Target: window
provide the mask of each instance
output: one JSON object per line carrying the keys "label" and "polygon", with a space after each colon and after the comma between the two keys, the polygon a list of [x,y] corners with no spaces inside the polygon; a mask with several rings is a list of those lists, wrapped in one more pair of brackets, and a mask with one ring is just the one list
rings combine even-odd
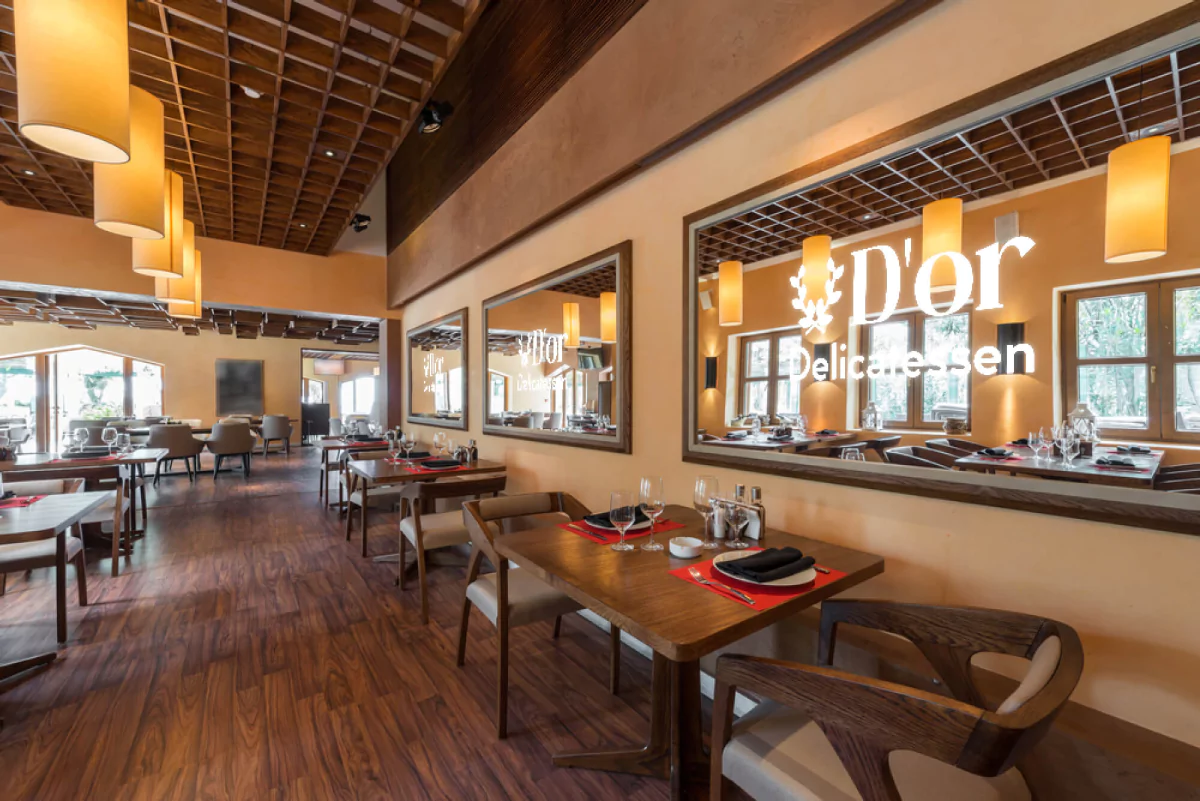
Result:
{"label": "window", "polygon": [[1062,319],[1064,416],[1081,401],[1087,403],[1103,432],[1119,432],[1119,437],[1134,439],[1200,441],[1200,277],[1173,281],[1147,282],[1065,293]]}
{"label": "window", "polygon": [[791,331],[743,338],[739,371],[741,415],[798,415],[800,411],[800,382],[798,376],[804,364],[804,347],[802,335]]}
{"label": "window", "polygon": [[508,376],[494,371],[489,371],[489,390],[488,413],[493,414],[508,410],[507,404],[508,390]]}
{"label": "window", "polygon": [[[882,323],[863,326],[863,352],[867,366],[876,365],[884,371],[873,378],[869,372],[861,403],[875,402],[888,427],[940,429],[947,418],[970,419],[970,375],[966,368],[971,354],[970,314],[966,312],[932,318],[917,311],[894,316]],[[903,369],[907,353],[918,349],[924,356],[925,365],[916,376],[908,376]]]}
{"label": "window", "polygon": [[302,403],[315,404],[325,403],[327,386],[324,380],[304,378],[302,381]]}
{"label": "window", "polygon": [[132,393],[132,412],[135,417],[156,417],[163,415],[163,369],[161,365],[131,359]]}

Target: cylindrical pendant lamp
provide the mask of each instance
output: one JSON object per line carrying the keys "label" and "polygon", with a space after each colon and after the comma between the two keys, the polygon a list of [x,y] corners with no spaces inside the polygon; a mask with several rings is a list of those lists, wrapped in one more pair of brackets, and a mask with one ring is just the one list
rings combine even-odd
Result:
{"label": "cylindrical pendant lamp", "polygon": [[1171,142],[1168,136],[1155,136],[1142,139],[1120,146],[1109,154],[1108,167],[1105,228],[1105,261],[1109,263],[1133,262],[1164,256],[1167,250],[1167,222]]}
{"label": "cylindrical pendant lamp", "polygon": [[195,243],[195,224],[188,220],[184,220],[183,225],[182,248],[182,274],[180,278],[172,279],[156,278],[155,285],[155,295],[157,301],[170,303],[189,302],[194,301]]}
{"label": "cylindrical pendant lamp", "polygon": [[601,341],[605,343],[615,343],[617,339],[617,321],[616,302],[617,296],[615,292],[601,292],[600,297],[600,319]]}
{"label": "cylindrical pendant lamp", "polygon": [[164,202],[164,119],[162,102],[145,90],[130,86],[130,160],[123,164],[96,164],[94,170],[94,220],[97,227],[115,234],[138,239],[161,239],[165,236]]}
{"label": "cylindrical pendant lamp", "polygon": [[580,344],[580,324],[579,303],[563,303],[563,329],[564,339],[563,346],[578,348]]}
{"label": "cylindrical pendant lamp", "polygon": [[192,319],[200,318],[202,314],[202,298],[201,293],[202,283],[201,279],[202,273],[202,264],[201,251],[196,250],[194,254],[192,293],[193,300],[189,302],[168,302],[167,307],[168,313],[176,317]]}
{"label": "cylindrical pendant lamp", "polygon": [[[949,198],[928,203],[922,210],[922,260],[924,261],[938,254],[950,252],[962,252],[963,200],[959,198]],[[952,259],[938,259],[934,266],[931,275],[931,292],[944,292],[953,291],[957,283],[956,271]]]}
{"label": "cylindrical pendant lamp", "polygon": [[14,25],[17,72],[18,121],[20,133],[37,144],[70,157],[97,163],[119,164],[130,160],[130,135],[129,49],[126,0],[15,0]]}
{"label": "cylindrical pendant lamp", "polygon": [[734,326],[742,324],[743,316],[743,263],[738,261],[726,261],[720,263],[718,267],[718,312],[719,326]]}
{"label": "cylindrical pendant lamp", "polygon": [[825,285],[829,278],[829,262],[831,258],[831,250],[832,238],[826,235],[818,235],[805,238],[802,243],[802,260],[804,268],[803,284],[807,289],[807,295],[810,300],[819,297],[825,297]]}
{"label": "cylindrical pendant lamp", "polygon": [[158,278],[180,278],[183,274],[184,203],[182,178],[179,174],[169,170],[164,172],[164,187],[160,212],[163,217],[164,237],[156,240],[134,239],[132,243],[132,270],[137,273]]}

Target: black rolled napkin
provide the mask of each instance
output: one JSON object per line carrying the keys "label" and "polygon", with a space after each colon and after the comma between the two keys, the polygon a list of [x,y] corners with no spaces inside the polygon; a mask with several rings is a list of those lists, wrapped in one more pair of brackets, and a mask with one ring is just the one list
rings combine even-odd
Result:
{"label": "black rolled napkin", "polygon": [[424,459],[430,457],[430,452],[426,451],[412,451],[408,456],[408,458],[413,459]]}
{"label": "black rolled napkin", "polygon": [[1006,458],[1014,454],[1013,452],[1003,448],[998,448],[993,447],[982,449],[979,453],[985,456],[997,458]]}
{"label": "black rolled napkin", "polygon": [[807,570],[815,565],[815,559],[810,556],[805,556],[798,549],[791,547],[766,549],[749,557],[721,563],[721,569],[734,577],[760,583],[782,579]]}
{"label": "black rolled napkin", "polygon": [[824,429],[816,432],[816,436],[835,436],[839,434],[838,430],[828,429]]}
{"label": "black rolled napkin", "polygon": [[1116,449],[1118,453],[1141,454],[1146,455],[1151,453],[1151,449],[1148,446],[1134,445],[1128,446],[1118,446]]}
{"label": "black rolled napkin", "polygon": [[1137,467],[1131,458],[1117,456],[1112,457],[1102,457],[1095,460],[1095,464],[1099,466],[1122,467]]}
{"label": "black rolled napkin", "polygon": [[[589,515],[584,518],[585,522],[591,525],[602,528],[615,528],[611,522],[609,512],[595,514]],[[640,508],[635,507],[635,519],[631,526],[635,525],[639,525],[649,521],[649,518],[644,514]]]}
{"label": "black rolled napkin", "polygon": [[1015,439],[1009,444],[1020,446],[1029,446],[1029,442],[1027,438],[1018,438],[1020,439]]}
{"label": "black rolled napkin", "polygon": [[734,431],[730,432],[726,432],[725,439],[729,439],[733,440],[745,438],[749,433],[745,431]]}
{"label": "black rolled napkin", "polygon": [[426,468],[448,468],[460,466],[460,462],[453,459],[436,459],[425,461],[421,467]]}

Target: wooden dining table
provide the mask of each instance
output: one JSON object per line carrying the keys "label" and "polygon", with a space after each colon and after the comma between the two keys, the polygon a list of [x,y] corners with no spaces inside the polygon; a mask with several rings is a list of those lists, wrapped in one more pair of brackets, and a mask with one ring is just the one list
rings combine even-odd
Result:
{"label": "wooden dining table", "polygon": [[[619,552],[554,525],[500,536],[494,542],[498,554],[537,576],[653,649],[651,714],[649,739],[644,746],[553,756],[555,765],[648,775],[670,780],[672,799],[707,797],[708,759],[702,744],[699,658],[883,573],[884,557],[769,528],[763,541],[765,547],[792,546],[816,558],[818,564],[846,575],[769,608],[755,609],[670,574],[672,569],[704,563],[715,555],[711,550],[696,559],[678,559],[665,550]],[[704,537],[702,516],[688,507],[668,505],[662,518],[686,525],[670,532],[669,536]]]}
{"label": "wooden dining table", "polygon": [[[321,451],[319,478],[319,499],[328,496],[328,476],[330,472],[330,454],[339,454],[346,451],[378,451],[387,449],[386,441],[381,439],[362,442],[336,437],[325,437],[316,442]],[[328,506],[341,506],[330,502]]]}
{"label": "wooden dining table", "polygon": [[728,446],[732,448],[759,451],[776,451],[781,452],[792,449],[796,452],[802,452],[815,445],[827,445],[850,441],[857,438],[857,432],[842,432],[832,435],[807,435],[793,434],[791,439],[774,440],[766,437],[749,434],[745,438],[731,439],[721,438],[702,442],[701,444],[710,445]]}
{"label": "wooden dining table", "polygon": [[[1004,473],[1103,485],[1148,488],[1152,488],[1164,455],[1164,451],[1153,451],[1149,454],[1119,453],[1114,447],[1096,447],[1092,457],[1078,456],[1068,464],[1056,456],[1037,457],[1032,449],[1024,446],[1009,446],[1008,450],[1014,451],[1014,458],[1002,459],[976,454],[958,459],[953,464],[959,470],[992,473]],[[1134,468],[1108,467],[1095,465],[1095,458],[1116,456],[1130,458],[1134,463]]]}

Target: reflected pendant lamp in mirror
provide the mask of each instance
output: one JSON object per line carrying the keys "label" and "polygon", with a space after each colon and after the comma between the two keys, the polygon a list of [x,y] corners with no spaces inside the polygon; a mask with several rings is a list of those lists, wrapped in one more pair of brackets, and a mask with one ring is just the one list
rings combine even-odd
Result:
{"label": "reflected pendant lamp in mirror", "polygon": [[617,318],[616,301],[617,297],[615,292],[600,292],[600,315],[601,341],[609,345],[617,342]]}
{"label": "reflected pendant lamp in mirror", "polygon": [[181,175],[168,169],[162,173],[164,186],[160,210],[163,220],[164,237],[157,239],[132,239],[132,268],[134,272],[160,279],[179,278],[183,276],[184,211],[183,186]]}
{"label": "reflected pendant lamp in mirror", "polygon": [[190,319],[197,319],[202,317],[202,299],[201,295],[202,259],[201,251],[195,250],[194,254],[191,292],[192,300],[183,302],[170,301],[167,305],[167,313],[175,317]]}
{"label": "reflected pendant lamp in mirror", "polygon": [[802,261],[804,269],[803,284],[807,291],[807,298],[813,300],[826,297],[826,286],[830,273],[829,264],[831,257],[832,237],[825,235],[818,235],[805,238],[802,242]]}
{"label": "reflected pendant lamp in mirror", "polygon": [[563,304],[563,325],[564,347],[576,348],[580,347],[580,308],[578,303],[568,302]]}
{"label": "reflected pendant lamp in mirror", "polygon": [[[938,254],[951,252],[959,254],[962,250],[963,203],[960,198],[949,198],[930,202],[922,210],[922,260],[926,260]],[[933,266],[929,290],[934,293],[954,291],[958,279],[954,263],[950,258],[941,258]]]}
{"label": "reflected pendant lamp in mirror", "polygon": [[739,261],[726,261],[720,263],[718,267],[718,321],[720,326],[734,326],[741,325],[743,320],[743,264]]}
{"label": "reflected pendant lamp in mirror", "polygon": [[164,209],[165,180],[163,103],[145,90],[130,86],[130,160],[123,164],[96,164],[94,168],[94,222],[101,230],[136,239],[162,239],[166,232]]}
{"label": "reflected pendant lamp in mirror", "polygon": [[121,164],[130,159],[130,112],[128,24],[125,0],[16,0],[13,5],[17,84],[18,124],[21,134],[47,149],[87,162]]}
{"label": "reflected pendant lamp in mirror", "polygon": [[1109,154],[1105,214],[1105,262],[1110,263],[1125,263],[1145,260],[1163,256],[1167,252],[1168,205],[1171,139],[1167,136],[1154,136],[1136,140],[1117,148]]}
{"label": "reflected pendant lamp in mirror", "polygon": [[175,279],[155,278],[155,299],[160,302],[171,304],[188,303],[194,302],[195,296],[195,226],[190,220],[184,220],[183,225],[182,250],[182,276]]}

